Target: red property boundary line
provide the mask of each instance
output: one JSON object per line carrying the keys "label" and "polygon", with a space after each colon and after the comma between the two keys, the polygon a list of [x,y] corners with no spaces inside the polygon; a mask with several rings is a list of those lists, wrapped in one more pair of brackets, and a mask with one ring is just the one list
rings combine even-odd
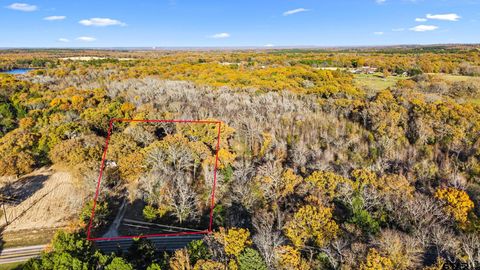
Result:
{"label": "red property boundary line", "polygon": [[[219,153],[221,129],[222,121],[196,120],[168,120],[152,119],[148,120],[130,119],[111,119],[109,122],[109,126],[101,163],[92,210],[91,216],[87,231],[87,240],[93,241],[100,240],[104,241],[126,239],[157,237],[182,236],[183,235],[196,235],[209,234],[212,232],[213,218],[213,212],[215,205],[215,192],[217,181],[218,155]],[[132,122],[155,123],[183,123],[206,124],[214,124],[218,125],[218,131],[216,148],[214,172],[214,179],[211,196],[209,228],[207,230],[195,232],[183,232],[175,233],[153,234],[134,236],[121,236],[106,238],[99,237],[97,238],[92,238],[91,235],[92,223],[94,219],[96,206],[99,194],[101,181],[104,169],[109,142],[113,127],[114,122]]]}

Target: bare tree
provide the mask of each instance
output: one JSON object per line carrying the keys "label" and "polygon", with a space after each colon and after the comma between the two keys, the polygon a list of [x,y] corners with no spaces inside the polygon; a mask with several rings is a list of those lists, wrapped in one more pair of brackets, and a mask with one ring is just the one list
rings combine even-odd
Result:
{"label": "bare tree", "polygon": [[256,214],[253,220],[253,224],[256,232],[253,238],[254,243],[258,248],[260,252],[263,256],[270,270],[271,269],[275,269],[275,252],[276,248],[283,244],[285,240],[282,236],[280,231],[275,228],[275,219],[273,214],[265,211]]}
{"label": "bare tree", "polygon": [[186,219],[193,220],[198,217],[198,212],[197,208],[196,195],[190,184],[185,180],[189,178],[187,175],[179,173],[173,177],[173,183],[171,188],[167,190],[168,195],[171,199],[170,206],[173,210],[173,214],[178,220],[182,224]]}
{"label": "bare tree", "polygon": [[197,196],[193,187],[193,177],[192,168],[194,159],[192,153],[186,146],[173,144],[166,147],[153,147],[146,155],[146,162],[150,170],[149,175],[141,178],[141,184],[146,193],[148,200],[158,205],[168,206],[172,211],[172,215],[176,217],[181,224],[189,219],[194,219],[198,217]]}
{"label": "bare tree", "polygon": [[398,269],[415,269],[420,267],[422,262],[422,258],[424,250],[421,244],[414,238],[406,234],[401,233],[397,231],[391,230],[383,230],[379,238],[374,241],[375,245],[382,251],[386,253],[393,262],[397,270]]}
{"label": "bare tree", "polygon": [[470,269],[478,269],[479,266],[480,268],[480,236],[477,234],[469,234],[467,235],[462,235],[462,236],[460,240],[461,244],[461,250],[462,250],[465,257],[468,265]]}

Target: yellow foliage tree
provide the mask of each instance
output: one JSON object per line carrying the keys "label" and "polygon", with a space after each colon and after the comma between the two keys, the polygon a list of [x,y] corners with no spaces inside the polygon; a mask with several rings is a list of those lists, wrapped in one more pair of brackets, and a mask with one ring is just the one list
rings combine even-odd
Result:
{"label": "yellow foliage tree", "polygon": [[213,235],[216,240],[223,245],[225,250],[226,254],[231,255],[237,256],[247,247],[252,244],[250,237],[250,233],[247,229],[239,228],[231,228],[227,230],[220,228],[220,230]]}
{"label": "yellow foliage tree", "polygon": [[446,212],[452,216],[456,221],[462,225],[466,225],[468,217],[469,212],[475,207],[473,203],[465,191],[454,188],[440,188],[435,192],[435,197],[444,203],[444,208]]}
{"label": "yellow foliage tree", "polygon": [[299,250],[291,246],[285,245],[286,246],[281,246],[276,249],[277,268],[283,270],[307,270],[311,268],[302,258]]}
{"label": "yellow foliage tree", "polygon": [[322,247],[329,243],[332,239],[336,238],[339,228],[335,221],[332,218],[332,209],[327,207],[307,205],[300,208],[294,215],[293,219],[289,222],[287,224],[285,228],[285,234],[293,243],[297,247],[301,247],[305,245],[308,240],[313,239],[317,246]]}
{"label": "yellow foliage tree", "polygon": [[203,161],[211,157],[211,152],[205,144],[199,141],[194,141],[196,142],[190,142],[189,145],[189,149],[191,149],[193,153],[193,157],[196,165],[200,164]]}
{"label": "yellow foliage tree", "polygon": [[289,246],[281,246],[276,250],[277,258],[277,262],[280,269],[298,269],[301,263],[301,256],[299,251],[293,247]]}
{"label": "yellow foliage tree", "polygon": [[271,145],[272,139],[273,139],[271,134],[269,133],[264,132],[263,134],[262,132],[263,141],[259,154],[260,157],[263,157]]}
{"label": "yellow foliage tree", "polygon": [[357,189],[357,190],[369,185],[376,187],[378,186],[378,181],[377,175],[373,172],[367,169],[357,169],[352,171],[351,175],[354,179],[355,180],[354,184],[354,188]]}
{"label": "yellow foliage tree", "polygon": [[392,174],[393,175],[386,175],[381,177],[378,181],[378,188],[379,190],[388,194],[393,194],[401,196],[406,196],[412,199],[415,189],[404,176]]}
{"label": "yellow foliage tree", "polygon": [[219,262],[210,260],[198,260],[193,269],[194,270],[224,270],[226,269],[225,265]]}
{"label": "yellow foliage tree", "polygon": [[35,146],[35,143],[38,139],[38,135],[29,132],[21,128],[19,128],[8,133],[4,136],[0,138],[0,176],[9,175],[19,175],[32,172],[36,163],[34,152],[32,151]]}
{"label": "yellow foliage tree", "polygon": [[35,120],[33,118],[29,117],[25,117],[25,118],[20,119],[19,123],[19,127],[22,129],[27,130],[35,126]]}
{"label": "yellow foliage tree", "polygon": [[144,168],[143,163],[144,157],[143,153],[139,152],[134,152],[132,153],[127,155],[119,158],[118,163],[121,177],[127,181],[130,182],[137,180],[144,171]]}
{"label": "yellow foliage tree", "polygon": [[[192,138],[196,141],[200,141],[215,149],[217,144],[218,138],[218,124],[190,124],[180,123],[176,125],[179,132],[187,137]],[[236,130],[224,123],[221,123],[220,130],[220,148],[228,148],[228,139]],[[205,119],[208,121],[217,121],[214,119]]]}
{"label": "yellow foliage tree", "polygon": [[114,133],[110,138],[108,147],[107,156],[109,160],[117,160],[127,155],[140,150],[140,149],[135,142],[133,138],[123,133]]}
{"label": "yellow foliage tree", "polygon": [[60,98],[54,98],[50,103],[50,107],[55,107],[60,105],[64,103],[65,102],[67,102],[64,99]]}
{"label": "yellow foliage tree", "polygon": [[[219,161],[218,165],[218,169],[222,169],[232,164],[236,157],[236,154],[229,152],[227,149],[221,148],[218,153],[218,161]],[[210,165],[214,165],[215,163],[216,157],[214,156],[209,156],[205,161],[206,163]]]}
{"label": "yellow foliage tree", "polygon": [[282,185],[281,196],[283,197],[293,193],[296,186],[298,186],[302,181],[303,180],[301,176],[296,175],[292,169],[287,169],[283,172],[282,177]]}
{"label": "yellow foliage tree", "polygon": [[387,257],[382,256],[375,248],[371,248],[368,253],[366,261],[361,264],[360,269],[361,270],[393,270],[394,268],[393,262]]}
{"label": "yellow foliage tree", "polygon": [[238,270],[238,266],[236,261],[234,260],[230,260],[228,263],[228,269],[231,270]]}
{"label": "yellow foliage tree", "polygon": [[127,113],[128,113],[134,110],[135,108],[136,107],[132,104],[128,102],[124,103],[123,103],[120,108],[122,112]]}
{"label": "yellow foliage tree", "polygon": [[306,181],[313,184],[330,200],[334,198],[336,190],[339,184],[351,184],[351,180],[343,177],[332,172],[326,171],[314,171],[310,176],[306,178]]}
{"label": "yellow foliage tree", "polygon": [[95,169],[102,158],[104,139],[95,135],[87,135],[81,137],[67,140],[55,145],[49,154],[52,161],[57,164],[62,164],[80,172],[90,169]]}
{"label": "yellow foliage tree", "polygon": [[78,95],[74,95],[71,99],[72,107],[77,110],[82,110],[84,105],[85,99],[84,97]]}

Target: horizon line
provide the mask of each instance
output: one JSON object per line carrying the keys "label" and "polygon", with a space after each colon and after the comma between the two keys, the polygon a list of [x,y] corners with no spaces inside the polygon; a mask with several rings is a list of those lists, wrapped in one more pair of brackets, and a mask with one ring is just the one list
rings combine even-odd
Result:
{"label": "horizon line", "polygon": [[285,49],[348,49],[371,48],[381,48],[404,47],[420,47],[443,46],[480,46],[480,42],[478,43],[445,43],[413,44],[409,43],[401,44],[379,45],[369,44],[371,45],[330,45],[326,46],[322,45],[290,45],[268,46],[124,46],[100,46],[78,47],[57,47],[43,46],[33,47],[12,46],[0,47],[0,50],[42,50],[40,49],[53,50],[57,49],[64,50],[142,50],[148,50],[152,51],[159,50],[228,50],[237,49],[241,50],[256,49],[268,50]]}

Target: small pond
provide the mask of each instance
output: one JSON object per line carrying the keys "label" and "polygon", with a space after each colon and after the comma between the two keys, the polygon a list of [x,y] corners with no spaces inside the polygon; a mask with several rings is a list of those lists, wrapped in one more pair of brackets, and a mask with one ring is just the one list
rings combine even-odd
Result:
{"label": "small pond", "polygon": [[0,73],[6,74],[10,74],[15,75],[24,74],[30,71],[31,70],[33,69],[29,68],[18,68],[20,69],[15,69],[7,71],[0,71]]}

